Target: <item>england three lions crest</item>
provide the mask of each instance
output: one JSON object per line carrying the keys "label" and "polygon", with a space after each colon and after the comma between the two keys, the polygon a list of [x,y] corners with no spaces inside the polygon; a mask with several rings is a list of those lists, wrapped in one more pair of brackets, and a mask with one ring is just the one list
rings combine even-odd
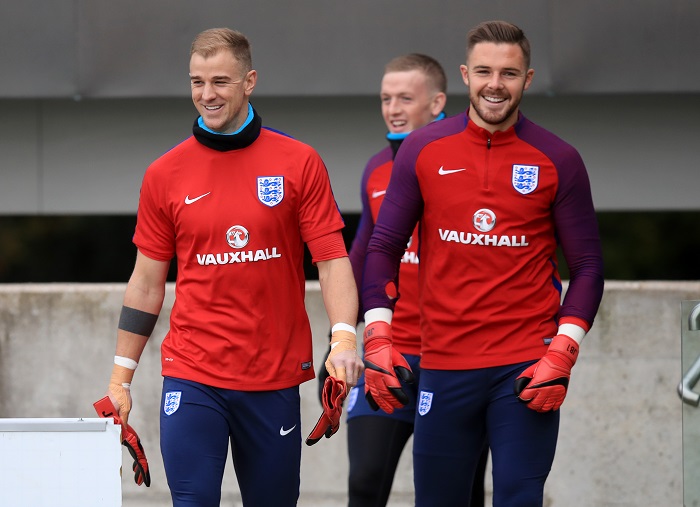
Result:
{"label": "england three lions crest", "polygon": [[257,178],[257,191],[259,200],[264,204],[270,207],[273,207],[279,204],[284,198],[284,176],[264,176]]}
{"label": "england three lions crest", "polygon": [[522,194],[528,194],[534,191],[538,185],[539,166],[520,165],[514,164],[512,174],[512,183],[515,190]]}
{"label": "england three lions crest", "polygon": [[433,397],[433,393],[428,391],[420,391],[418,402],[418,412],[420,416],[425,416],[430,410],[432,405]]}
{"label": "england three lions crest", "polygon": [[180,405],[182,391],[170,391],[165,394],[164,403],[163,409],[165,414],[169,416],[176,412]]}

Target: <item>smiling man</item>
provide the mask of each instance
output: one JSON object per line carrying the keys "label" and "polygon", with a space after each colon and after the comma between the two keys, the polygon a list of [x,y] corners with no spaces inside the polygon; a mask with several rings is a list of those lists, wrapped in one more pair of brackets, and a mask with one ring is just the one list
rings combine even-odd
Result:
{"label": "smiling man", "polygon": [[191,97],[199,115],[194,122],[193,135],[153,162],[146,171],[141,188],[134,242],[138,249],[134,271],[127,285],[117,336],[116,355],[108,393],[125,427],[131,408],[130,382],[162,307],[170,260],[177,258],[176,296],[170,319],[170,328],[161,345],[163,385],[160,418],[161,451],[174,506],[218,507],[229,444],[244,505],[295,506],[299,497],[301,446],[300,384],[314,378],[312,336],[304,301],[305,286],[303,260],[305,243],[318,267],[323,300],[333,331],[333,349],[326,364],[331,375],[353,387],[364,367],[356,352],[355,326],[358,308],[357,291],[341,232],[344,223],[334,200],[326,168],[315,149],[261,125],[262,120],[249,101],[258,77],[252,67],[250,45],[244,34],[223,28],[203,31],[192,42],[190,58]]}
{"label": "smiling man", "polygon": [[[359,225],[349,254],[357,284],[361,283],[367,246],[391,176],[393,161],[402,142],[410,133],[434,121],[443,119],[446,100],[447,78],[440,63],[428,55],[413,53],[396,57],[386,64],[380,87],[381,113],[388,131],[387,135],[388,145],[368,160],[361,179],[362,214]],[[389,413],[377,409],[377,405],[364,395],[364,378],[360,377],[357,387],[351,391],[347,402],[348,416],[349,496],[348,507],[379,507],[387,505],[398,461],[413,431],[416,408],[417,391],[415,385],[404,385],[408,394],[406,406]],[[415,377],[419,378],[420,334],[418,295],[419,246],[417,228],[412,235],[401,261],[401,299],[397,305],[393,323],[395,349],[400,352],[413,371]],[[483,505],[483,480],[487,452],[476,475],[474,494],[470,506]]]}
{"label": "smiling man", "polygon": [[213,131],[223,134],[231,134],[242,127],[248,116],[248,100],[257,82],[257,73],[252,68],[250,53],[242,46],[235,45],[231,51],[221,51],[214,45],[204,45],[192,53],[190,61],[190,75],[192,99],[203,124]]}
{"label": "smiling man", "polygon": [[[405,363],[393,348],[393,320],[396,309],[398,267],[416,223],[420,222],[419,304],[421,337],[420,370],[414,437],[414,477],[417,507],[450,507],[463,504],[486,439],[493,459],[494,507],[542,507],[544,485],[554,458],[562,403],[581,342],[593,323],[604,290],[600,242],[587,172],[580,156],[572,146],[525,118],[519,109],[522,96],[533,80],[529,43],[520,27],[501,21],[489,21],[476,26],[467,36],[467,59],[460,72],[470,92],[467,112],[426,126],[406,137],[394,161],[391,179],[368,246],[363,275],[362,306],[365,313],[365,378],[367,394],[387,413],[403,406],[408,398],[399,377],[405,377]],[[570,271],[570,284],[562,303],[556,251],[561,247]]]}
{"label": "smiling man", "polygon": [[[420,376],[420,321],[418,288],[419,254],[418,227],[410,237],[400,264],[401,297],[395,308],[393,323],[393,344],[396,351],[400,352],[413,372],[414,383],[402,385],[407,395],[405,406],[388,413],[379,409],[371,396],[364,397],[364,377],[360,377],[358,384],[349,394],[348,407],[349,507],[382,507],[387,503],[400,457],[413,431],[417,405],[417,380]],[[444,108],[446,103],[447,79],[444,70],[438,61],[428,55],[413,53],[393,58],[385,67],[380,89],[381,113],[388,131],[386,138],[390,144],[369,159],[361,180],[362,215],[349,255],[357,284],[361,285],[367,247],[391,177],[394,158],[404,139],[412,132],[432,122],[445,118]],[[470,507],[484,506],[484,477],[488,453],[485,446],[474,478]]]}

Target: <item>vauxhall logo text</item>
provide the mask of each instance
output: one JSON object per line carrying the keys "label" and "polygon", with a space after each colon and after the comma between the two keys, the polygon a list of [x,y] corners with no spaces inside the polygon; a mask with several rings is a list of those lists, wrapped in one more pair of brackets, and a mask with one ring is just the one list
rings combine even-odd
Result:
{"label": "vauxhall logo text", "polygon": [[226,240],[229,246],[239,251],[216,253],[200,254],[196,254],[197,262],[201,265],[215,265],[241,263],[263,261],[281,257],[276,247],[254,250],[241,250],[249,243],[249,233],[247,229],[240,225],[233,225],[226,233]]}
{"label": "vauxhall logo text", "polygon": [[239,263],[262,261],[281,257],[281,254],[278,253],[276,247],[268,248],[253,251],[253,250],[238,252],[226,252],[214,254],[196,254],[197,258],[197,262],[201,265],[213,265]]}
{"label": "vauxhall logo text", "polygon": [[441,240],[448,242],[454,242],[469,245],[473,245],[503,247],[520,247],[529,246],[526,236],[487,234],[496,226],[496,216],[494,212],[488,209],[480,209],[474,213],[472,220],[473,227],[479,232],[475,233],[445,229],[438,229]]}
{"label": "vauxhall logo text", "polygon": [[409,264],[419,264],[419,259],[417,253],[414,251],[409,251],[413,241],[412,235],[407,244],[406,249],[402,257],[401,262]]}

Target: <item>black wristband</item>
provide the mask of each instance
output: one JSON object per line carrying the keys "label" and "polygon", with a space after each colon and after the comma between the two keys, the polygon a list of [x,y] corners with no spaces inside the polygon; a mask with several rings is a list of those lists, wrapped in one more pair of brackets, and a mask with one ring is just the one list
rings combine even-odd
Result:
{"label": "black wristband", "polygon": [[158,315],[146,312],[125,306],[123,306],[121,312],[118,327],[121,330],[143,336],[150,337],[155,327],[158,317]]}

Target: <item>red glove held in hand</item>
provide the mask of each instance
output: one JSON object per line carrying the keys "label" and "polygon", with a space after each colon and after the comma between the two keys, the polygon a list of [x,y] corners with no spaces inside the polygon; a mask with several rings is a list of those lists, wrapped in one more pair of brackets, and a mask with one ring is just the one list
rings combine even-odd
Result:
{"label": "red glove held in hand", "polygon": [[115,414],[114,406],[108,396],[106,396],[93,404],[98,415],[105,418],[111,417],[114,419],[114,423],[122,426],[121,434],[122,444],[126,447],[134,461],[132,468],[134,472],[134,478],[137,485],[145,484],[148,488],[150,485],[150,477],[149,468],[145,453],[138,436],[131,426],[127,424],[123,424],[121,418]]}
{"label": "red glove held in hand", "polygon": [[323,411],[317,423],[305,441],[308,446],[313,445],[323,437],[329,438],[336,433],[339,427],[342,410],[342,405],[347,395],[347,390],[346,383],[329,375],[324,382],[322,393],[322,400]]}
{"label": "red glove held in hand", "polygon": [[576,341],[565,335],[555,335],[545,355],[536,363],[527,368],[515,381],[515,394],[530,408],[539,412],[544,412],[558,410],[563,402],[567,391],[571,370],[578,356],[579,346]]}
{"label": "red glove held in hand", "polygon": [[382,321],[376,321],[366,326],[364,334],[365,391],[366,398],[371,407],[375,410],[381,409],[390,414],[397,408],[405,406],[410,400],[402,388],[399,378],[407,383],[414,383],[414,377],[411,369],[402,354],[392,347],[391,330],[390,324]]}

